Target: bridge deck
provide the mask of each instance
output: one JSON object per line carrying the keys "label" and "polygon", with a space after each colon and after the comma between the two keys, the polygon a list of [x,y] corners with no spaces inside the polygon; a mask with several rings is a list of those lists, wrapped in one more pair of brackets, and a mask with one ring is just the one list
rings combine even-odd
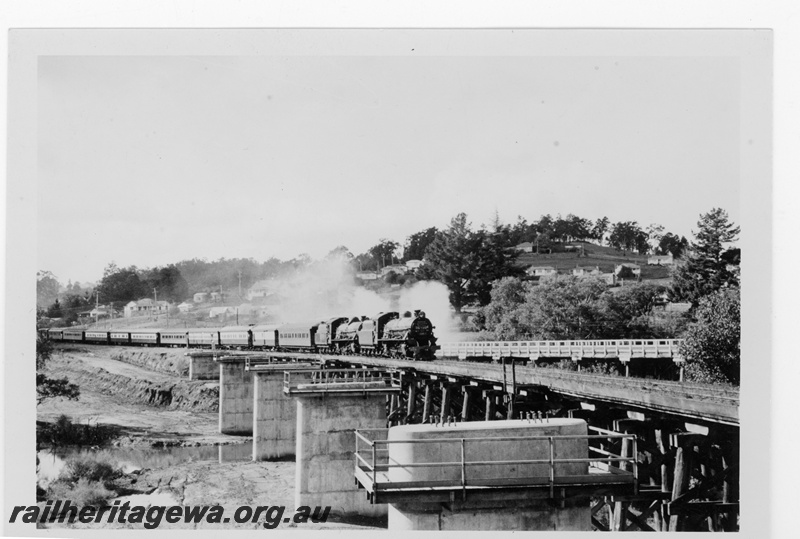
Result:
{"label": "bridge deck", "polygon": [[[739,389],[687,383],[578,373],[527,365],[515,367],[516,386],[542,386],[557,393],[591,401],[616,403],[640,409],[672,414],[682,417],[737,426],[739,422]],[[480,380],[502,385],[504,378],[502,365],[444,360],[421,362],[366,356],[346,356],[303,353],[269,352],[273,357],[292,357],[327,362],[349,363],[354,366],[369,366],[404,370],[413,369],[423,373]],[[505,379],[510,390],[511,370],[507,365]]]}

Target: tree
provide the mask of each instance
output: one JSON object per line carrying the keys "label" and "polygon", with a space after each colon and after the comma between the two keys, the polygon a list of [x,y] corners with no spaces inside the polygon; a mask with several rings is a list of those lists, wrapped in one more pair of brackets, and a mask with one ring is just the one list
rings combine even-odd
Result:
{"label": "tree", "polygon": [[433,241],[436,236],[437,230],[435,227],[430,227],[423,231],[418,232],[408,237],[404,249],[403,261],[414,260],[421,260],[424,258],[426,249]]}
{"label": "tree", "polygon": [[657,300],[665,292],[665,287],[648,283],[637,283],[630,286],[626,286],[614,293],[607,293],[603,296],[604,320],[603,336],[607,338],[652,338],[654,330],[650,322],[650,317]]}
{"label": "tree", "polygon": [[664,234],[664,226],[654,223],[652,223],[647,227],[646,231],[648,238],[649,250],[655,252],[656,252]]}
{"label": "tree", "polygon": [[608,230],[610,223],[609,219],[606,216],[601,218],[597,219],[592,229],[592,238],[598,241],[598,243],[602,245],[602,241],[605,234]]}
{"label": "tree", "polygon": [[674,275],[673,284],[670,294],[673,300],[690,302],[697,307],[701,298],[710,294],[721,288],[738,286],[738,261],[740,257],[735,251],[731,254],[727,254],[726,245],[737,240],[740,228],[729,222],[727,212],[716,207],[706,214],[702,214],[698,223],[699,230],[695,235],[695,241],[691,243],[685,263],[677,267]]}
{"label": "tree", "polygon": [[437,232],[435,237],[426,250],[424,265],[420,267],[417,274],[419,278],[437,280],[443,283],[448,288],[450,303],[459,314],[462,307],[475,299],[473,291],[468,288],[471,279],[475,277],[480,264],[480,258],[478,253],[479,241],[470,229],[466,214],[460,213],[450,221],[450,225],[446,230]]}
{"label": "tree", "polygon": [[490,302],[479,310],[476,318],[480,320],[484,329],[489,328],[494,338],[502,340],[513,340],[526,337],[531,333],[530,329],[523,320],[524,314],[521,309],[525,303],[526,298],[533,285],[517,278],[506,277],[494,282],[490,294],[491,298]]}
{"label": "tree", "polygon": [[379,262],[381,267],[393,264],[395,252],[399,246],[397,242],[382,238],[379,243],[368,250],[369,255],[376,261]]}
{"label": "tree", "polygon": [[[176,265],[172,264],[164,267],[151,269],[146,278],[147,295],[149,296],[153,289],[157,290],[158,299],[174,302],[179,302],[189,297],[189,286]],[[247,286],[246,280],[242,285]]]}
{"label": "tree", "polygon": [[688,380],[711,383],[724,382],[738,385],[740,381],[740,297],[738,288],[718,290],[701,299],[695,313],[696,320],[687,330],[680,352],[686,360],[686,376]]}
{"label": "tree", "polygon": [[485,305],[490,302],[493,282],[505,277],[520,276],[524,271],[518,267],[514,264],[520,253],[513,248],[515,244],[512,240],[510,227],[496,223],[493,231],[480,230],[475,235],[474,239],[478,257],[477,267],[475,273],[469,283],[468,288],[469,292],[477,300],[480,305]]}
{"label": "tree", "polygon": [[59,288],[60,286],[56,277],[49,271],[39,271],[37,274],[37,307],[44,308],[53,304],[58,298]]}
{"label": "tree", "polygon": [[648,284],[637,284],[612,293],[606,283],[599,279],[581,279],[574,276],[560,276],[555,279],[536,285],[514,278],[505,278],[493,283],[490,303],[479,310],[476,317],[482,324],[477,328],[488,330],[495,339],[513,340],[532,339],[640,338],[669,335],[669,328],[659,329],[654,328],[653,308],[664,289],[659,286]]}
{"label": "tree", "polygon": [[150,296],[152,292],[147,283],[140,278],[139,272],[135,266],[131,266],[127,268],[118,268],[114,262],[111,262],[104,271],[104,275],[96,289],[105,302],[113,303],[116,308],[120,308],[129,302],[137,300],[143,297]]}
{"label": "tree", "polygon": [[612,228],[608,240],[609,245],[618,249],[632,250],[636,250],[641,254],[647,254],[649,247],[647,240],[648,238],[647,233],[640,228],[637,222],[633,221],[615,223]]}
{"label": "tree", "polygon": [[340,245],[335,248],[328,253],[325,257],[326,260],[339,260],[348,262],[353,260],[354,256],[350,250],[346,246]]}
{"label": "tree", "polygon": [[668,232],[661,237],[656,250],[657,254],[665,255],[670,254],[675,258],[680,258],[688,247],[688,241],[684,236],[679,237]]}
{"label": "tree", "polygon": [[45,373],[46,365],[51,358],[53,347],[52,341],[47,336],[37,332],[36,351],[36,364],[37,372],[36,377],[37,399],[37,404],[51,398],[64,397],[71,400],[77,400],[80,394],[78,386],[69,382],[66,378],[57,379],[48,377]]}
{"label": "tree", "polygon": [[591,339],[603,336],[603,318],[604,312],[600,299],[607,289],[605,282],[599,279],[580,279],[574,276],[558,276],[557,278],[531,288],[521,312],[520,319],[535,339]]}

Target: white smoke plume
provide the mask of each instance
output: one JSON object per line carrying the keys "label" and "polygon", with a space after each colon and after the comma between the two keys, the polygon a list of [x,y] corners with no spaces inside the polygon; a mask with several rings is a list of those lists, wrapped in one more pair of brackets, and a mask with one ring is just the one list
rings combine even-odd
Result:
{"label": "white smoke plume", "polygon": [[435,332],[440,341],[448,340],[447,335],[455,335],[457,326],[450,307],[447,288],[442,283],[431,281],[421,281],[409,286],[386,288],[379,294],[358,284],[351,266],[346,260],[334,258],[312,263],[287,276],[273,280],[272,313],[271,323],[283,323],[317,322],[335,317],[374,316],[380,312],[423,310],[436,328]]}

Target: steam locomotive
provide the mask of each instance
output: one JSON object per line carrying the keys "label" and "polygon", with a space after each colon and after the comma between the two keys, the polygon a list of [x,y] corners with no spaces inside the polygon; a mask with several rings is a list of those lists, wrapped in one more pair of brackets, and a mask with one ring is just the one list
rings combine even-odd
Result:
{"label": "steam locomotive", "polygon": [[297,351],[321,353],[377,355],[415,360],[433,360],[438,347],[434,331],[435,327],[422,311],[400,313],[393,311],[380,313],[373,317],[338,317],[318,322],[307,323],[242,326],[229,326],[221,328],[131,329],[94,330],[73,328],[56,328],[41,330],[55,341],[76,342],[90,344],[161,346],[184,346],[192,348],[213,348],[251,350]]}

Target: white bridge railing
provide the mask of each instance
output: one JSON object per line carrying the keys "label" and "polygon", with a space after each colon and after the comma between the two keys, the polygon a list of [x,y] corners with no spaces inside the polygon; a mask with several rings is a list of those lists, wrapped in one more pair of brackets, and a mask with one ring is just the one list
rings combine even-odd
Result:
{"label": "white bridge railing", "polygon": [[506,341],[441,342],[441,356],[462,359],[469,357],[484,357],[496,359],[503,357],[516,357],[534,360],[541,358],[618,358],[622,361],[627,361],[633,358],[671,358],[678,363],[683,360],[679,351],[682,340],[678,339],[622,339],[616,340],[601,339],[591,340]]}

